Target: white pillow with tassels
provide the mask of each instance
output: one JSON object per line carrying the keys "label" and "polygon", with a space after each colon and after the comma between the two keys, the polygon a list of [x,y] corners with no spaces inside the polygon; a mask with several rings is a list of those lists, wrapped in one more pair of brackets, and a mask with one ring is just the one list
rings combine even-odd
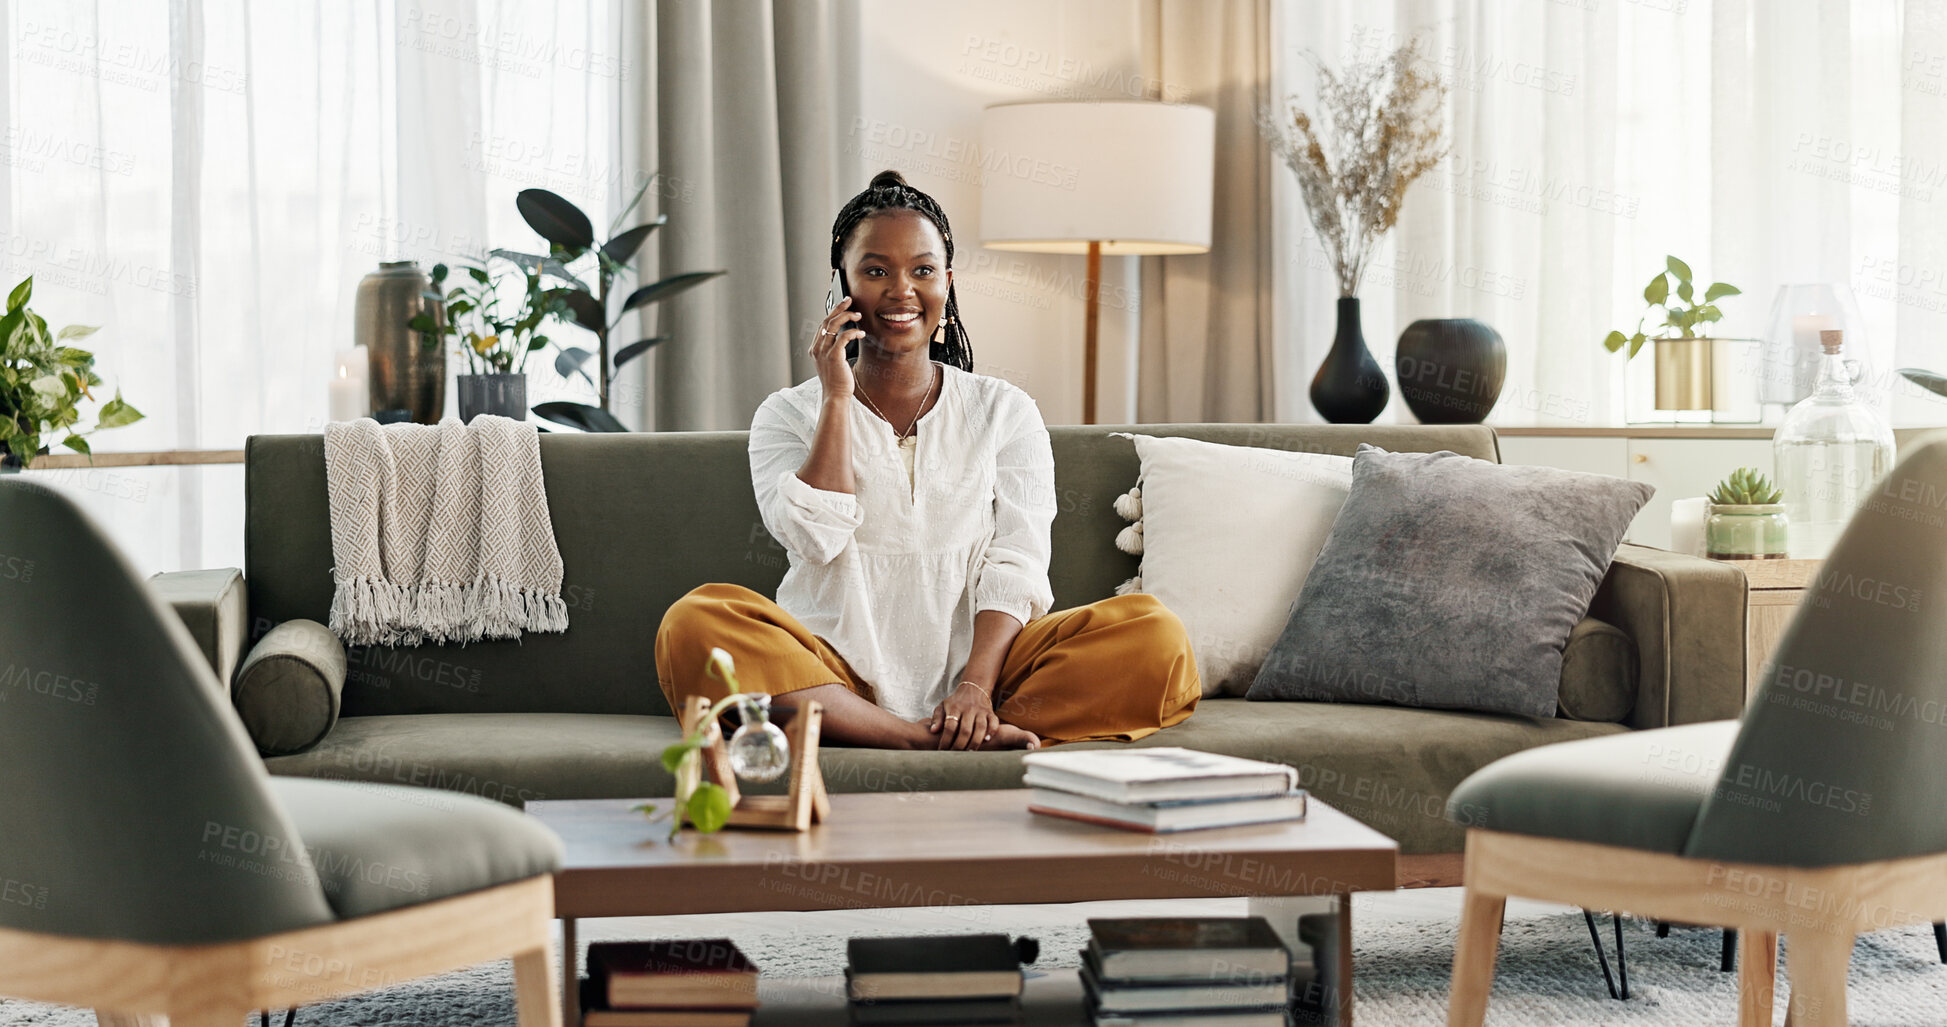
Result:
{"label": "white pillow with tassels", "polygon": [[1349,492],[1353,459],[1347,456],[1223,445],[1196,440],[1115,433],[1134,440],[1142,464],[1138,486],[1114,501],[1116,512],[1131,523],[1116,535],[1117,548],[1142,558],[1138,574],[1117,588],[1116,593],[1142,592],[1154,595],[1183,621],[1193,645],[1204,696],[1243,696],[1279,635]]}

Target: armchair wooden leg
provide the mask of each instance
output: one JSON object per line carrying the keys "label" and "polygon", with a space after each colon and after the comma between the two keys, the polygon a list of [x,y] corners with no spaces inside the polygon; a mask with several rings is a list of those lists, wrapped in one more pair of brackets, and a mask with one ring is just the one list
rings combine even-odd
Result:
{"label": "armchair wooden leg", "polygon": [[544,946],[516,955],[514,961],[516,1015],[519,1027],[563,1027],[561,996],[557,989],[557,980],[551,963],[549,947]]}
{"label": "armchair wooden leg", "polygon": [[1505,909],[1505,897],[1485,895],[1470,886],[1466,891],[1456,945],[1448,1019],[1448,1027],[1481,1027],[1493,980],[1495,962]]}
{"label": "armchair wooden leg", "polygon": [[1791,986],[1787,1022],[1797,1027],[1843,1026],[1847,1023],[1846,982],[1855,937],[1851,933],[1837,934],[1808,932],[1789,935],[1791,946],[1789,977]]}
{"label": "armchair wooden leg", "polygon": [[1776,933],[1746,930],[1738,938],[1739,1027],[1770,1027],[1773,1021],[1777,940]]}

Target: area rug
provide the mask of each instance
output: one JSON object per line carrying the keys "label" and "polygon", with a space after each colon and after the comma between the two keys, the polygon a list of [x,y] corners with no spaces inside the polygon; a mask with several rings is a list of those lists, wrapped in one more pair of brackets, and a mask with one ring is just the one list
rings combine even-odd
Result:
{"label": "area rug", "polygon": [[[1660,940],[1647,922],[1625,921],[1631,996],[1626,1002],[1609,999],[1579,913],[1512,918],[1506,923],[1488,1020],[1490,1025],[1559,1025],[1734,1024],[1736,975],[1718,972],[1719,934],[1713,930],[1679,928]],[[1389,914],[1383,903],[1361,901],[1355,911],[1356,1007],[1360,1025],[1444,1025],[1454,931],[1452,920]],[[310,1027],[369,1027],[396,1025],[513,1027],[510,966],[503,962],[301,1010],[297,1023]],[[1947,1023],[1947,967],[1939,963],[1931,933],[1923,927],[1861,937],[1853,958],[1848,1000],[1853,1024],[1918,1025]],[[839,934],[732,932],[733,939],[769,976],[810,978],[842,972],[845,936]],[[0,1002],[0,1027],[93,1027],[87,1012],[19,1002]],[[1078,922],[1032,932],[1042,944],[1041,971],[1069,973],[1086,938],[1086,927]],[[1783,958],[1776,1021],[1783,1021],[1788,948]],[[850,932],[894,935],[911,933],[889,918],[884,930]],[[967,930],[1004,929],[1004,923],[971,927]]]}

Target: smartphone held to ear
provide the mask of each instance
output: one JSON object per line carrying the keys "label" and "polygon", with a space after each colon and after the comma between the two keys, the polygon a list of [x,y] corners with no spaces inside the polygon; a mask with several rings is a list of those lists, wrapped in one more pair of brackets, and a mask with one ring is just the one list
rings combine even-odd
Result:
{"label": "smartphone held to ear", "polygon": [[826,306],[827,314],[831,313],[846,295],[842,277],[842,272],[838,269],[833,269],[826,299]]}

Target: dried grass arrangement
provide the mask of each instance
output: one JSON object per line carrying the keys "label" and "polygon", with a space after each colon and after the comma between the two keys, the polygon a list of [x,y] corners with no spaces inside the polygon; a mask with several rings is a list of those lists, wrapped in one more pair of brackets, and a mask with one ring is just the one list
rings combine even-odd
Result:
{"label": "dried grass arrangement", "polygon": [[1447,155],[1442,112],[1448,86],[1424,67],[1414,41],[1377,60],[1351,62],[1337,75],[1311,55],[1318,79],[1317,116],[1306,110],[1295,96],[1288,99],[1288,124],[1266,115],[1262,125],[1265,136],[1295,174],[1312,223],[1337,274],[1342,296],[1353,297],[1380,238],[1396,225],[1407,187]]}

